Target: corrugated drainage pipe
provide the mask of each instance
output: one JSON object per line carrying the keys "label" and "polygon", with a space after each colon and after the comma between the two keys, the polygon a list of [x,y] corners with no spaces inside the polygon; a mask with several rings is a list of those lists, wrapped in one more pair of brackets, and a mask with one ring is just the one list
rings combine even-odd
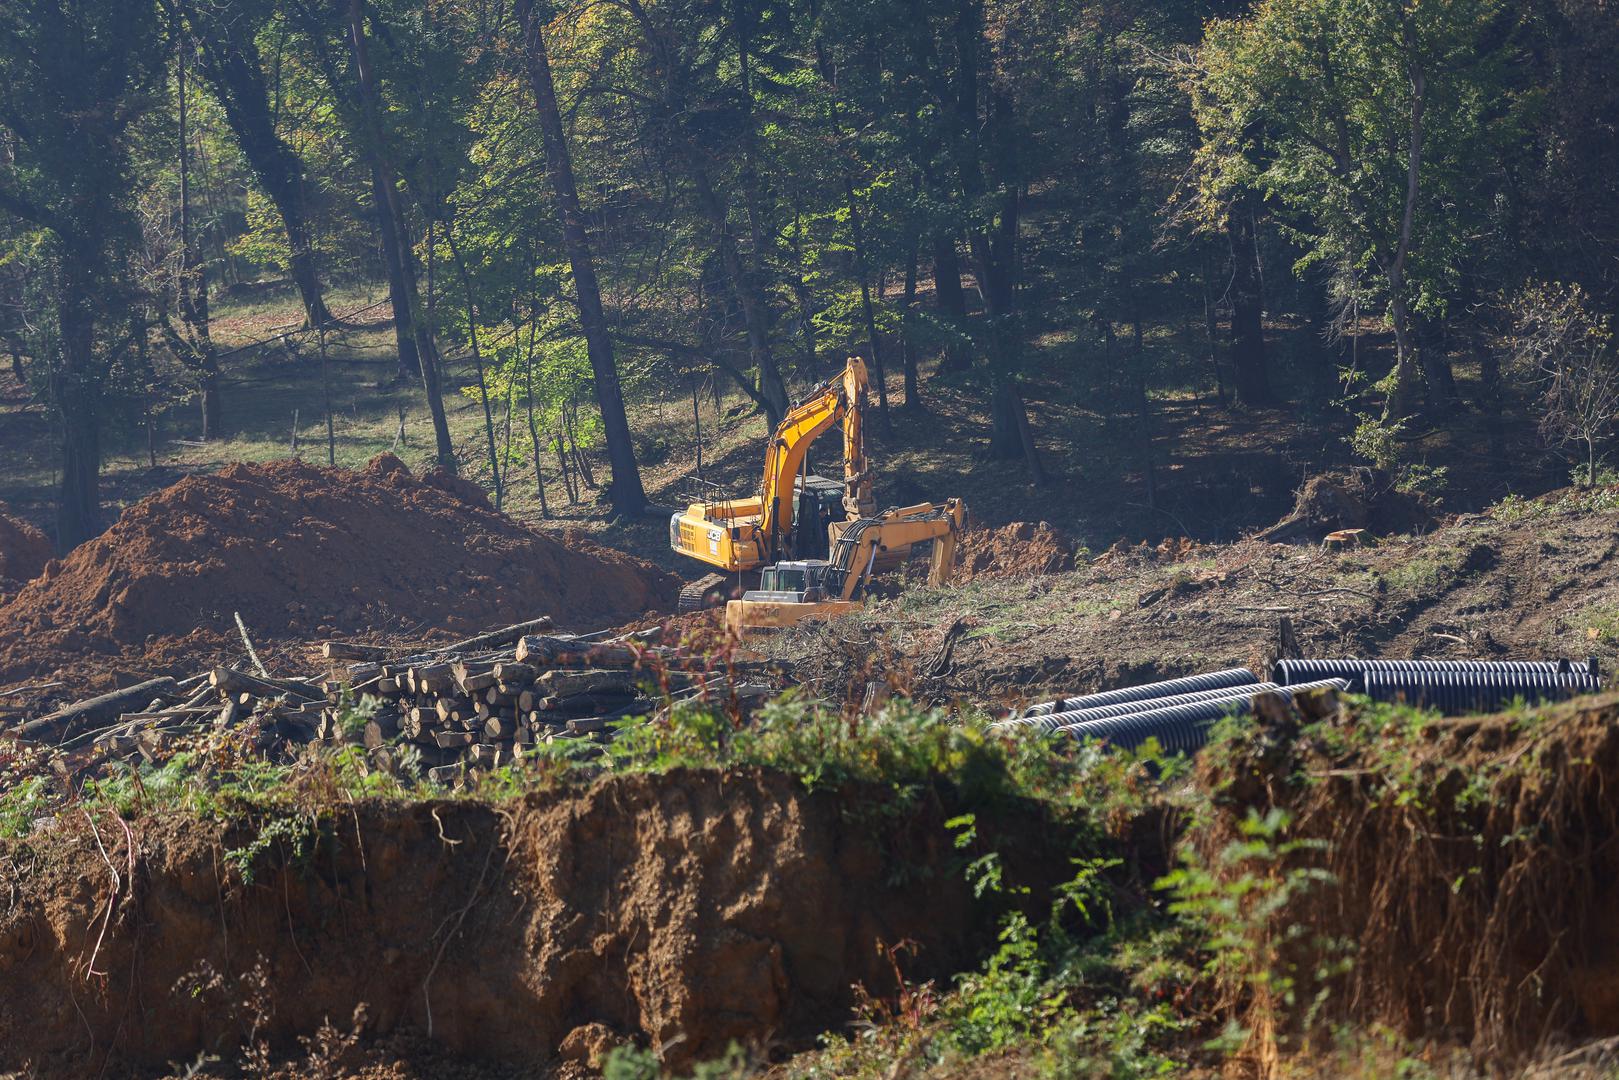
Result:
{"label": "corrugated drainage pipe", "polygon": [[1255,683],[1246,685],[1207,690],[1192,693],[1134,701],[1004,720],[994,725],[995,729],[1041,732],[1049,733],[1059,728],[1086,721],[1120,716],[1153,709],[1211,701],[1250,697],[1255,693],[1280,689],[1275,683]]}
{"label": "corrugated drainage pipe", "polygon": [[[1096,739],[1117,747],[1132,749],[1141,745],[1149,738],[1155,738],[1166,754],[1194,754],[1206,743],[1209,730],[1223,717],[1249,713],[1256,693],[1238,697],[1149,710],[1116,717],[1091,720],[1060,728],[1057,732],[1081,739]],[[1296,693],[1323,689],[1345,690],[1348,684],[1343,679],[1330,679],[1270,690],[1290,701]]]}
{"label": "corrugated drainage pipe", "polygon": [[1531,703],[1564,700],[1580,694],[1597,692],[1601,682],[1582,669],[1566,673],[1546,672],[1443,672],[1382,671],[1370,670],[1364,674],[1365,691],[1374,701],[1404,703],[1438,710],[1448,715],[1498,711],[1519,699]]}
{"label": "corrugated drainage pipe", "polygon": [[1237,668],[1112,690],[1038,704],[1025,711],[1024,716],[1031,717],[1095,707],[1259,683],[1257,677],[1248,668]]}

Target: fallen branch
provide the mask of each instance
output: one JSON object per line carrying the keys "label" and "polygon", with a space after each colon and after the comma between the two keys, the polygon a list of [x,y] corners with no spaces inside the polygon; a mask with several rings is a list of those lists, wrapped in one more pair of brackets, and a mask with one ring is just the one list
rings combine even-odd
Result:
{"label": "fallen branch", "polygon": [[74,735],[87,726],[113,718],[127,711],[142,707],[156,699],[173,699],[179,696],[178,684],[171,677],[150,680],[75,703],[47,716],[25,723],[17,732],[23,738],[33,740],[55,735],[59,741]]}
{"label": "fallen branch", "polygon": [[235,621],[248,654],[257,672],[262,676],[268,676],[268,671],[259,658],[250,639],[244,622],[239,612],[233,612]]}

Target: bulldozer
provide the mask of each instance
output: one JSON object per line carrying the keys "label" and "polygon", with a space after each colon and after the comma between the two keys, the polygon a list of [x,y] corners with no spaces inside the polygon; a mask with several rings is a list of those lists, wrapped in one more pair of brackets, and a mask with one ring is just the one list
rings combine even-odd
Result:
{"label": "bulldozer", "polygon": [[760,587],[726,603],[726,627],[740,638],[791,626],[810,618],[830,618],[861,609],[872,575],[885,564],[905,560],[915,546],[931,542],[928,585],[946,584],[951,579],[958,540],[966,522],[966,507],[960,499],[948,499],[940,504],[926,503],[887,510],[877,516],[834,525],[835,537],[829,559],[781,561],[762,570]]}
{"label": "bulldozer", "polygon": [[[671,517],[669,530],[671,549],[718,569],[685,587],[680,595],[679,610],[688,611],[714,606],[757,585],[761,567],[785,559],[813,559],[829,553],[835,525],[846,525],[874,513],[873,477],[864,452],[862,425],[869,384],[864,360],[850,357],[842,374],[822,385],[789,411],[770,439],[758,496],[695,501]],[[807,467],[809,444],[840,421],[843,426],[843,482],[809,474]]]}

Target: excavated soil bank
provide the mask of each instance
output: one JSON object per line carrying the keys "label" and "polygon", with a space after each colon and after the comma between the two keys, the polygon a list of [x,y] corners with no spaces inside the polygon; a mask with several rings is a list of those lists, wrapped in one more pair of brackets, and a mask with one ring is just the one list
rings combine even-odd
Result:
{"label": "excavated soil bank", "polygon": [[32,677],[66,666],[109,661],[134,673],[203,664],[237,643],[233,612],[240,612],[257,644],[333,635],[459,633],[549,615],[570,628],[588,629],[671,605],[678,582],[650,564],[592,543],[575,533],[553,538],[495,512],[475,485],[436,472],[415,478],[396,458],[383,454],[362,471],[321,468],[295,461],[232,466],[215,475],[189,477],[127,509],[112,529],[53,565],[0,610],[0,681]]}
{"label": "excavated soil bank", "polygon": [[[1385,1024],[1413,1039],[1467,1046],[1482,1062],[1508,1070],[1584,1041],[1619,1036],[1619,934],[1613,918],[1619,892],[1619,695],[1610,694],[1552,708],[1532,721],[1508,716],[1432,721],[1415,735],[1396,726],[1372,731],[1354,713],[1344,714],[1330,737],[1295,739],[1288,732],[1260,731],[1227,760],[1205,760],[1202,778],[1224,811],[1195,841],[1228,878],[1257,873],[1274,881],[1273,866],[1218,858],[1252,812],[1284,811],[1294,823],[1281,839],[1297,845],[1293,865],[1328,872],[1272,914],[1267,923],[1272,941],[1295,943],[1278,948],[1297,979],[1296,1001],[1318,1003],[1317,1023]],[[1262,1062],[1303,1043],[1298,1012],[1255,992],[1245,1006],[1245,1025],[1272,1044],[1255,1054]],[[1324,954],[1352,958],[1349,969],[1321,984]],[[1341,953],[1322,953],[1322,941],[1339,941]]]}
{"label": "excavated soil bank", "polygon": [[41,573],[54,553],[51,542],[46,535],[31,525],[11,515],[7,506],[0,502],[0,603],[4,603],[25,582]]}
{"label": "excavated soil bank", "polygon": [[[887,790],[806,791],[796,780],[771,771],[686,772],[604,779],[589,789],[538,793],[499,807],[477,801],[344,805],[312,835],[281,825],[222,828],[173,814],[135,821],[129,833],[111,812],[66,816],[24,841],[0,841],[0,944],[0,1072],[22,1068],[41,1078],[128,1075],[213,1053],[232,1061],[257,1039],[288,1056],[326,1020],[345,1031],[362,1003],[367,1041],[430,1033],[428,1044],[463,1061],[538,1068],[628,1039],[663,1047],[670,1068],[722,1053],[731,1041],[792,1049],[847,1021],[854,982],[887,992],[892,977],[877,944],[918,943],[914,978],[957,971],[991,940],[990,914],[971,900],[946,826],[954,797],[941,788],[902,808]],[[1069,837],[1030,809],[999,808],[992,828],[1015,868],[1066,867]],[[244,881],[241,851],[259,845]]]}

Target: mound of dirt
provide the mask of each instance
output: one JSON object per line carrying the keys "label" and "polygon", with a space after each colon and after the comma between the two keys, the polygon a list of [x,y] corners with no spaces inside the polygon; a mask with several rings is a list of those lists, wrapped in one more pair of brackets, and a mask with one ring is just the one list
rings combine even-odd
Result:
{"label": "mound of dirt", "polygon": [[[367,1041],[414,1031],[468,1063],[501,1063],[528,1076],[559,1058],[588,1060],[620,1041],[663,1047],[671,1074],[738,1044],[806,1047],[817,1033],[846,1024],[855,983],[889,994],[894,984],[880,944],[913,943],[916,979],[944,976],[993,940],[992,912],[974,902],[962,874],[933,871],[919,889],[914,874],[948,864],[955,854],[946,820],[957,798],[943,789],[899,807],[886,790],[806,788],[781,772],[678,772],[609,778],[587,790],[553,789],[497,806],[471,801],[346,804],[331,822],[288,842],[255,840],[261,825],[222,826],[173,814],[133,821],[128,832],[109,814],[94,835],[85,815],[68,816],[26,842],[0,839],[0,927],[0,1072],[21,1068],[39,1078],[140,1074],[210,1052],[234,1056],[252,1039],[291,1054],[327,1020],[344,1031],[362,1003]],[[1065,867],[1071,839],[1030,806],[998,806],[989,841],[1015,861],[1008,871],[1044,886],[1040,866]]]}
{"label": "mound of dirt", "polygon": [[52,544],[46,535],[31,525],[9,514],[6,504],[0,503],[0,601],[15,591],[24,582],[37,576],[54,554]]}
{"label": "mound of dirt", "polygon": [[397,458],[383,454],[362,471],[321,468],[298,462],[232,466],[215,475],[189,477],[129,508],[109,531],[52,566],[0,610],[0,679],[29,677],[98,658],[140,672],[183,663],[194,668],[237,640],[233,614],[239,611],[257,644],[332,635],[462,633],[550,614],[566,627],[589,629],[670,605],[678,582],[650,564],[592,543],[574,532],[556,538],[496,513],[473,485],[436,473],[416,479]]}
{"label": "mound of dirt", "polygon": [[1074,569],[1074,541],[1059,529],[1045,521],[1036,522],[1016,522],[997,528],[978,527],[969,529],[963,536],[958,549],[957,581],[964,582],[980,578],[1007,578],[1037,576]]}

